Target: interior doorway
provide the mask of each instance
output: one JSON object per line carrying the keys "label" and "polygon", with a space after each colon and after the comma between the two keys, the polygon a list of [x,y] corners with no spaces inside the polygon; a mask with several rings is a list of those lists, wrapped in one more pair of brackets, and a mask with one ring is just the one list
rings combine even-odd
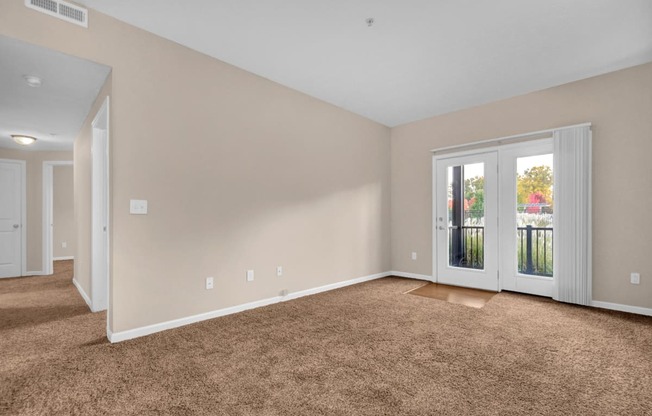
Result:
{"label": "interior doorway", "polygon": [[553,165],[553,144],[551,138],[547,138],[472,152],[467,152],[435,157],[435,193],[434,214],[435,276],[438,283],[495,291],[508,290],[551,297],[553,293],[553,253],[554,241],[553,224],[554,208]]}
{"label": "interior doorway", "polygon": [[[54,171],[55,167],[73,167],[73,161],[45,161],[43,164],[43,254],[43,271],[45,275],[50,275],[54,273],[55,247],[54,231],[55,223],[55,190]],[[67,246],[71,242],[67,241],[62,243]],[[57,238],[56,244],[61,243]],[[70,204],[72,208],[72,200]],[[57,257],[59,259],[64,259]]]}

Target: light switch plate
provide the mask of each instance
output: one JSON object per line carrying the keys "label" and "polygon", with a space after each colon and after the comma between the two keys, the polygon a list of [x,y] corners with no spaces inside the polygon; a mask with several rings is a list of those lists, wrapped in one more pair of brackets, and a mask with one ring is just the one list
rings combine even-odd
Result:
{"label": "light switch plate", "polygon": [[631,273],[630,278],[630,283],[633,284],[640,284],[640,273]]}
{"label": "light switch plate", "polygon": [[213,289],[214,285],[214,278],[212,277],[207,277],[206,279],[205,286],[207,290]]}
{"label": "light switch plate", "polygon": [[130,214],[135,214],[142,215],[147,214],[148,210],[148,201],[146,200],[139,200],[131,199],[130,202]]}
{"label": "light switch plate", "polygon": [[247,281],[253,281],[254,279],[254,270],[247,270]]}

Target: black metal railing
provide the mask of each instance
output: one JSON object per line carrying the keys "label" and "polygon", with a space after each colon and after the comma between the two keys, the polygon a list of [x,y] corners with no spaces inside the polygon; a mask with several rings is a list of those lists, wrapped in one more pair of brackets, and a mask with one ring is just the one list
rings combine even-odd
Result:
{"label": "black metal railing", "polygon": [[[553,227],[541,227],[527,226],[517,228],[517,253],[518,273],[551,277],[553,273]],[[449,226],[449,266],[479,269],[484,269],[484,226]]]}
{"label": "black metal railing", "polygon": [[463,226],[459,227],[451,226],[449,229],[449,265],[456,267],[461,267],[477,269],[484,269],[484,226]]}
{"label": "black metal railing", "polygon": [[528,225],[527,227],[517,227],[517,247],[518,273],[550,277],[553,275],[553,228],[545,227],[536,227]]}

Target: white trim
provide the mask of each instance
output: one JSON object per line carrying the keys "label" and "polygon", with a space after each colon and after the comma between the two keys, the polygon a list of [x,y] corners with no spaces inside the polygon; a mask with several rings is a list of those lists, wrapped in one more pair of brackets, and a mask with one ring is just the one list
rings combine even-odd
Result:
{"label": "white trim", "polygon": [[394,276],[413,279],[434,282],[434,279],[429,275],[419,274],[406,272],[396,271],[391,271],[389,272],[388,272],[390,276]]}
{"label": "white trim", "polygon": [[53,261],[70,260],[74,260],[74,256],[64,256],[60,257],[53,257]]}
{"label": "white trim", "polygon": [[42,166],[42,251],[42,269],[46,275],[53,274],[53,234],[52,230],[53,220],[53,200],[54,196],[53,169],[56,166],[73,166],[73,161],[64,160],[66,161],[43,161]]}
{"label": "white trim", "polygon": [[42,271],[27,271],[22,275],[27,277],[36,276],[43,276],[47,274]]}
{"label": "white trim", "polygon": [[79,293],[88,306],[91,310],[92,312],[92,305],[91,301],[89,297],[82,287],[75,278],[74,279],[73,277],[72,282],[77,289]]}
{"label": "white trim", "polygon": [[119,342],[152,334],[158,332],[183,326],[207,320],[273,304],[332,290],[364,282],[389,276],[392,272],[384,272],[335,283],[291,293],[285,296],[278,296],[229,307],[186,317],[119,332],[113,332],[107,328],[107,337],[111,343]]}
{"label": "white trim", "polygon": [[606,309],[637,314],[641,315],[652,316],[652,308],[649,308],[634,306],[619,304],[607,302],[593,300],[590,302],[590,306],[598,308]]}
{"label": "white trim", "polygon": [[[586,126],[591,126],[590,122],[549,129],[526,133],[507,136],[496,138],[480,140],[468,143],[437,148],[431,150],[432,153],[436,153],[452,151],[457,149],[461,150],[470,147],[475,147],[483,145],[493,145],[497,146],[507,144],[511,142],[523,141],[533,137],[552,133],[555,131]],[[480,148],[476,148],[475,150],[480,150]]]}

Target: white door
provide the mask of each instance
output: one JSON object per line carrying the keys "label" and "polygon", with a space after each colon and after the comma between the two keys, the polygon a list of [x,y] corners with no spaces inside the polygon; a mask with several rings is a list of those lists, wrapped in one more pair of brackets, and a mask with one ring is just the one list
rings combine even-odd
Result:
{"label": "white door", "polygon": [[23,167],[20,163],[8,161],[0,161],[0,278],[21,276],[22,262],[22,191],[24,178],[23,171]]}
{"label": "white door", "polygon": [[498,276],[498,212],[497,155],[495,151],[464,156],[436,159],[436,209],[435,230],[436,234],[437,282],[447,284],[495,291],[499,291]]}
{"label": "white door", "polygon": [[92,277],[91,286],[92,308],[95,312],[107,309],[108,297],[108,243],[107,230],[108,216],[107,201],[108,189],[107,166],[108,162],[107,145],[107,130],[94,128],[92,142],[92,262],[91,269]]}
{"label": "white door", "polygon": [[505,147],[499,151],[500,175],[500,247],[501,257],[500,272],[502,289],[549,297],[553,295],[553,214],[554,210],[553,189],[553,147],[552,138]]}

